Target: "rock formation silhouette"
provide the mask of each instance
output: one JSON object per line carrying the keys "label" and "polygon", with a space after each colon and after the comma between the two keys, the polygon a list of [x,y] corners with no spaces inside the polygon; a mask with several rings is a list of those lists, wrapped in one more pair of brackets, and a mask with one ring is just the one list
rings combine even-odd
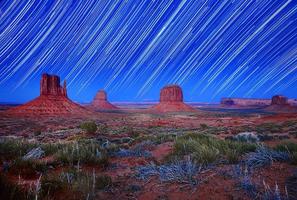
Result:
{"label": "rock formation silhouette", "polygon": [[12,114],[27,115],[52,115],[57,116],[55,115],[72,114],[82,114],[88,112],[90,112],[78,104],[71,101],[67,95],[66,82],[65,80],[63,86],[60,85],[60,80],[59,76],[46,74],[43,74],[40,83],[40,96],[33,100],[27,103],[13,108],[8,110],[8,113]]}
{"label": "rock formation silhouette", "polygon": [[94,100],[92,102],[92,107],[96,109],[103,110],[112,110],[119,109],[119,108],[110,103],[107,99],[107,93],[103,90],[99,90],[94,98]]}
{"label": "rock formation silhouette", "polygon": [[181,87],[177,85],[168,85],[161,89],[160,96],[160,103],[152,107],[150,110],[160,112],[176,112],[189,111],[191,112],[196,111],[195,109],[188,105],[183,102],[183,93]]}

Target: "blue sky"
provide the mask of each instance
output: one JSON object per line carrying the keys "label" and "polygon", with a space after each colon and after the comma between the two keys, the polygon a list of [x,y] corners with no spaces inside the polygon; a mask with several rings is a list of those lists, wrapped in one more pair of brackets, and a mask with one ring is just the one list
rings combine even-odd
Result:
{"label": "blue sky", "polygon": [[297,99],[297,2],[293,0],[282,1],[278,0],[240,0],[236,1],[224,0],[220,1],[212,0],[204,1],[189,0],[185,1],[167,0],[137,0],[115,1],[99,0],[71,1],[29,0],[27,1],[0,1],[0,102],[26,102],[39,95],[39,82],[42,73],[56,74],[68,81],[68,94],[74,100],[80,102],[90,102],[99,89],[105,89],[112,101],[149,101],[158,100],[160,89],[167,84],[179,84],[183,88],[186,101],[209,102],[217,102],[222,97],[238,97],[269,98],[275,94],[281,94]]}

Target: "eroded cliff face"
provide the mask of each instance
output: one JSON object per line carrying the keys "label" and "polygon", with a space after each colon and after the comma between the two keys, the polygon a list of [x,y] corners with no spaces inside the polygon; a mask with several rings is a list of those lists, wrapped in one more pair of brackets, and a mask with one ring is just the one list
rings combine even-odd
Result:
{"label": "eroded cliff face", "polygon": [[183,93],[181,87],[177,85],[168,85],[170,86],[165,86],[165,87],[161,89],[160,96],[160,102],[168,103],[173,102],[183,102]]}
{"label": "eroded cliff face", "polygon": [[12,114],[23,115],[30,115],[39,116],[43,115],[45,116],[49,115],[54,116],[69,114],[80,114],[91,113],[80,105],[75,103],[70,100],[67,96],[66,82],[65,81],[62,87],[60,84],[60,77],[55,75],[43,74],[40,83],[40,96],[33,100],[27,103],[8,110],[8,113]]}
{"label": "eroded cliff face", "polygon": [[151,111],[162,112],[178,112],[187,111],[191,112],[196,111],[195,109],[188,105],[183,102],[183,93],[181,87],[177,85],[168,85],[161,89],[160,96],[160,103],[154,106],[150,109]]}
{"label": "eroded cliff face", "polygon": [[46,96],[50,95],[57,96],[62,96],[67,97],[66,81],[64,81],[63,88],[60,84],[60,77],[55,75],[43,74],[40,83],[40,96],[44,95]]}
{"label": "eroded cliff face", "polygon": [[103,90],[99,90],[94,98],[94,100],[92,102],[92,107],[96,109],[107,110],[111,110],[118,109],[118,108],[109,102],[107,98],[107,93]]}

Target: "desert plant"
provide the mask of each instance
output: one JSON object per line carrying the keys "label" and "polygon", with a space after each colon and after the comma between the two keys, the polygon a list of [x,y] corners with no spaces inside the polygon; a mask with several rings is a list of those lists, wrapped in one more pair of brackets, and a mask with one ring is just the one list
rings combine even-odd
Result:
{"label": "desert plant", "polygon": [[296,170],[294,174],[287,178],[285,183],[287,187],[287,191],[288,197],[289,199],[296,200],[297,198],[297,172]]}
{"label": "desert plant", "polygon": [[273,190],[269,187],[270,186],[266,184],[264,180],[263,182],[264,188],[264,192],[261,199],[266,200],[289,200],[288,194],[282,195],[280,192],[279,187],[277,183],[275,183],[275,189]]}
{"label": "desert plant", "polygon": [[53,174],[51,175],[47,175],[42,177],[41,180],[41,190],[39,194],[40,198],[44,199],[47,198],[53,198],[57,193],[62,192],[68,189],[68,185],[65,181],[61,180],[59,176]]}
{"label": "desert plant", "polygon": [[[178,137],[177,138],[174,145],[173,152],[171,156],[177,156],[181,157],[185,155],[191,155],[197,162],[206,164],[214,162],[220,159],[229,159],[234,161],[239,159],[242,154],[256,150],[256,145],[248,143],[239,142],[222,140],[214,138],[214,137],[201,134],[195,134],[191,133]],[[237,156],[237,158],[234,157]]]}
{"label": "desert plant", "polygon": [[115,152],[114,155],[120,157],[140,157],[144,156],[145,157],[151,157],[151,153],[140,148],[130,149],[124,149],[120,148],[119,151]]}
{"label": "desert plant", "polygon": [[96,132],[97,130],[97,126],[95,122],[91,121],[89,122],[85,122],[81,124],[80,123],[80,128],[90,134],[92,134]]}
{"label": "desert plant", "polygon": [[14,159],[18,157],[22,156],[27,153],[30,149],[36,148],[39,145],[35,143],[31,143],[24,141],[26,140],[12,139],[1,139],[0,142],[0,158],[5,159]]}
{"label": "desert plant", "polygon": [[110,176],[104,175],[100,175],[96,177],[96,186],[95,184],[96,189],[103,190],[101,189],[105,189],[111,186],[112,184],[112,180]]}
{"label": "desert plant", "polygon": [[105,150],[102,150],[100,144],[93,141],[77,141],[70,144],[66,145],[55,154],[55,158],[59,161],[65,164],[69,164],[73,166],[79,162],[83,164],[83,163],[94,164],[98,164],[104,167],[108,166],[108,156]]}
{"label": "desert plant", "polygon": [[98,132],[101,134],[107,133],[108,132],[108,128],[107,124],[100,124],[96,127],[98,128]]}
{"label": "desert plant", "polygon": [[234,136],[233,135],[233,140],[241,142],[249,142],[254,143],[259,142],[259,137],[253,132],[243,132],[238,134]]}
{"label": "desert plant", "polygon": [[197,164],[193,161],[190,159],[188,159],[184,161],[177,161],[173,163],[164,165],[157,166],[152,164],[145,166],[138,167],[137,170],[138,170],[137,177],[145,181],[148,177],[153,176],[159,176],[160,181],[169,182],[178,182],[183,183],[198,184],[197,180],[195,180],[195,176],[200,172],[202,171],[202,166]]}
{"label": "desert plant", "polygon": [[208,125],[206,124],[200,124],[200,128],[203,129],[207,129],[208,127]]}
{"label": "desert plant", "polygon": [[29,200],[34,199],[34,195],[23,189],[19,186],[18,185],[11,182],[7,177],[0,173],[0,195],[1,199],[10,200]]}
{"label": "desert plant", "polygon": [[38,173],[44,173],[47,171],[48,167],[46,163],[40,161],[30,160],[26,160],[18,158],[18,159],[15,160],[9,169],[9,173],[10,172],[14,174],[18,174],[22,176],[29,177],[35,176]]}
{"label": "desert plant", "polygon": [[249,153],[245,161],[246,164],[250,167],[254,168],[261,167],[266,165],[270,165],[272,162],[277,161],[281,162],[290,161],[290,155],[286,152],[273,150],[265,147],[263,146],[258,146],[257,150],[254,152]]}

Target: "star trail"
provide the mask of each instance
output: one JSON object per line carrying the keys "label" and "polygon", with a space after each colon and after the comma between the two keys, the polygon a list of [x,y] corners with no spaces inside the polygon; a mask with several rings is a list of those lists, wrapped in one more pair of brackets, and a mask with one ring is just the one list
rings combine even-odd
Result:
{"label": "star trail", "polygon": [[110,98],[115,101],[133,101],[158,100],[159,90],[166,84],[179,83],[184,90],[186,101],[218,102],[221,97],[250,97],[269,98],[275,94],[283,94],[297,99],[297,0],[291,0],[186,0],[182,1],[170,0],[72,0],[42,0],[0,0],[0,102],[16,101],[25,102],[39,95],[39,80],[42,73],[56,74],[67,80],[70,97],[77,101],[84,102],[90,101],[99,88],[107,90]]}

